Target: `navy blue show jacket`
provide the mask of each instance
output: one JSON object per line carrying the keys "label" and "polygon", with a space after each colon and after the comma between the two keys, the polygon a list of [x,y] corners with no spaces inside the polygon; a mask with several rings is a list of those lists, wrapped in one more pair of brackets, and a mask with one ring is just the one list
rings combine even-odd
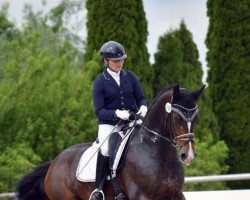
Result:
{"label": "navy blue show jacket", "polygon": [[147,106],[147,102],[143,90],[139,81],[135,74],[131,71],[125,70],[120,70],[120,87],[113,78],[107,71],[106,68],[95,80],[93,86],[93,99],[95,112],[98,118],[98,124],[107,124],[114,125],[118,123],[119,119],[115,114],[116,109],[124,110],[128,110],[135,113],[137,112],[141,105]]}

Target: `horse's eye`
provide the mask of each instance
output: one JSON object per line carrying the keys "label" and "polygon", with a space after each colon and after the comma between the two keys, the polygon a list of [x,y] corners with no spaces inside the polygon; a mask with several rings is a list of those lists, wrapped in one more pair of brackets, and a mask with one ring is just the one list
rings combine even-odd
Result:
{"label": "horse's eye", "polygon": [[174,121],[179,122],[182,120],[181,116],[177,114],[175,114],[174,117]]}

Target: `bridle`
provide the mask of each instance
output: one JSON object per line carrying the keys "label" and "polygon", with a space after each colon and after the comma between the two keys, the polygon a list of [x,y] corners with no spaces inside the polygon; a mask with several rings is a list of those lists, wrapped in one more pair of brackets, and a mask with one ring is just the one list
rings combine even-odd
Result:
{"label": "bridle", "polygon": [[[189,142],[194,143],[194,133],[190,132],[191,130],[191,126],[193,121],[198,114],[199,113],[198,110],[197,106],[196,106],[192,108],[187,108],[177,104],[166,103],[165,108],[167,113],[169,113],[167,119],[170,118],[170,130],[173,140],[175,144],[174,145],[175,147],[181,149],[189,143]],[[176,113],[177,114],[186,122],[187,122],[188,130],[188,132],[181,135],[176,136],[175,132],[173,131],[172,122],[171,117],[172,119],[172,112]],[[179,140],[181,141],[185,141],[183,144],[179,145],[177,144]],[[167,122],[166,123],[167,125]]]}
{"label": "bridle", "polygon": [[[166,114],[167,115],[166,117],[165,128],[163,129],[167,129],[167,125],[170,119],[170,134],[171,136],[170,140],[168,137],[162,135],[157,132],[146,127],[145,125],[141,124],[136,124],[141,127],[147,131],[154,134],[156,136],[163,139],[168,142],[171,143],[172,146],[179,149],[180,150],[181,149],[190,142],[194,143],[194,133],[191,133],[190,131],[192,122],[198,114],[198,109],[196,105],[195,107],[190,109],[188,108],[186,108],[178,104],[172,104],[168,102],[167,102],[165,106]],[[176,136],[176,135],[172,129],[173,128],[171,122],[172,122],[171,117],[172,119],[172,112],[174,112],[180,116],[183,120],[187,122],[188,128],[188,133],[185,133],[181,135]],[[185,143],[181,145],[177,145],[178,141],[185,141]]]}

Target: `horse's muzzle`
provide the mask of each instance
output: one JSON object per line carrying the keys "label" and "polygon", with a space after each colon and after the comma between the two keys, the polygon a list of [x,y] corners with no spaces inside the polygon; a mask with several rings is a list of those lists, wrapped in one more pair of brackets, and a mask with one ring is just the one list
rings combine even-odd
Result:
{"label": "horse's muzzle", "polygon": [[197,155],[194,149],[193,148],[192,142],[190,140],[186,146],[186,148],[182,148],[179,153],[179,158],[182,163],[186,165],[190,165]]}

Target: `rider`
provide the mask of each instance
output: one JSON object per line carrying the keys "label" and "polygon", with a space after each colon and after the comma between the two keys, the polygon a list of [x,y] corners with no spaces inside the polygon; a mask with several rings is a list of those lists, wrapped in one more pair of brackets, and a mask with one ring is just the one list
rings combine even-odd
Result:
{"label": "rider", "polygon": [[129,118],[131,112],[136,113],[144,117],[145,117],[147,110],[147,102],[143,90],[139,81],[135,74],[131,71],[125,70],[123,69],[124,61],[127,57],[127,56],[123,47],[120,43],[113,41],[108,41],[102,45],[100,52],[101,58],[105,68],[101,74],[95,79],[93,86],[93,97],[94,107],[98,120],[98,140],[101,145],[98,154],[96,173],[96,188],[92,193],[90,199],[93,200],[99,200],[104,199],[102,188],[102,180],[107,178],[109,170],[109,164],[108,137],[111,132],[119,132]]}

